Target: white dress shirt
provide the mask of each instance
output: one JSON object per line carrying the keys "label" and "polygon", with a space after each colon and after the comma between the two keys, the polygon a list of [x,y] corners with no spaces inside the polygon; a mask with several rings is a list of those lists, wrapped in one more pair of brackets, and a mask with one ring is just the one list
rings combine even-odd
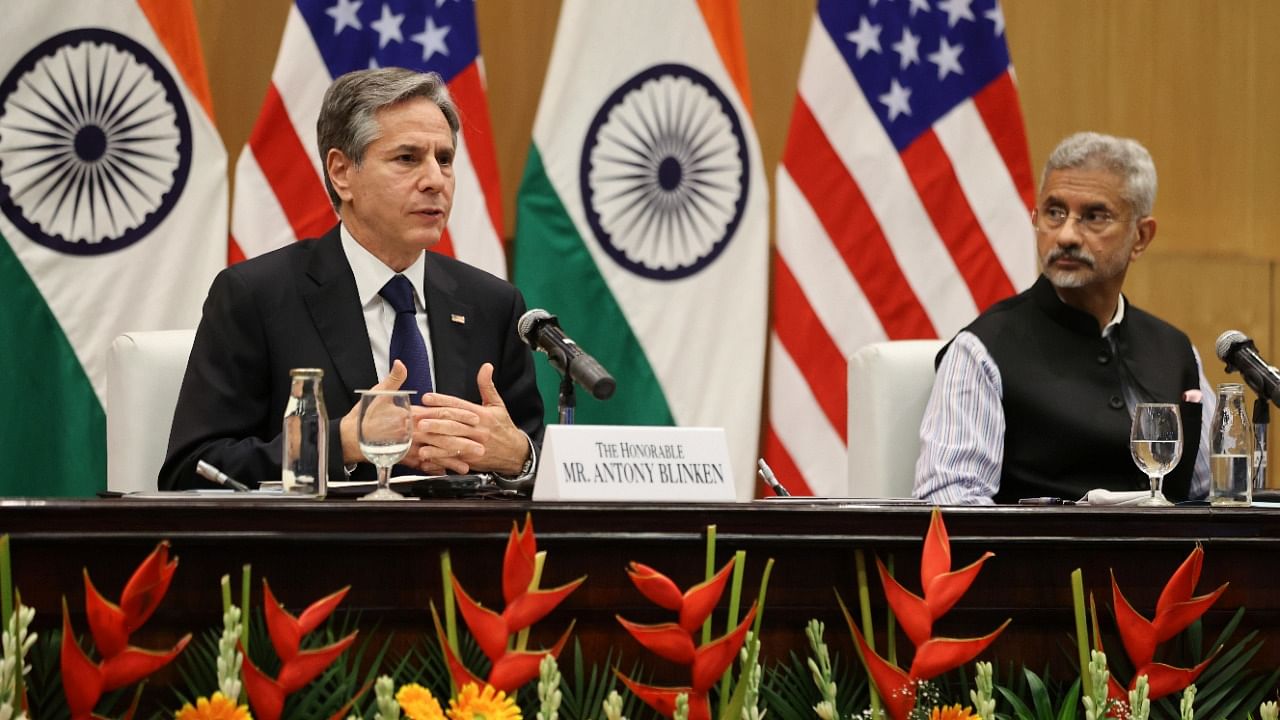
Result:
{"label": "white dress shirt", "polygon": [[[340,228],[342,247],[354,276],[369,338],[374,366],[379,380],[384,379],[390,371],[390,341],[396,313],[391,304],[380,296],[379,292],[396,273],[356,241],[347,228],[344,224]],[[432,341],[428,328],[424,284],[425,252],[420,254],[415,262],[401,273],[409,279],[414,291],[417,325],[423,337],[430,362],[432,386],[435,387],[435,365]]]}

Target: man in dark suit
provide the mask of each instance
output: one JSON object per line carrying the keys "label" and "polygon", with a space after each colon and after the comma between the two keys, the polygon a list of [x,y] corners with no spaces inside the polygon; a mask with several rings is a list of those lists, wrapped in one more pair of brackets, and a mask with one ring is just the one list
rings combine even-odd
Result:
{"label": "man in dark suit", "polygon": [[[519,291],[502,279],[427,250],[442,237],[452,205],[458,114],[439,76],[389,68],[344,74],[326,92],[317,128],[326,186],[342,222],[322,238],[303,241],[223,270],[211,286],[182,387],[159,485],[163,490],[205,486],[194,470],[199,459],[252,486],[280,478],[282,421],[292,367],[322,368],[323,390],[329,420],[329,480],[371,475],[357,444],[356,419],[358,388],[411,389],[419,392],[413,445],[402,464],[424,473],[488,471],[511,477],[530,473],[544,426],[530,350],[518,339],[515,326],[526,305]],[[412,318],[419,362],[401,354],[403,325],[396,325],[397,312]]]}

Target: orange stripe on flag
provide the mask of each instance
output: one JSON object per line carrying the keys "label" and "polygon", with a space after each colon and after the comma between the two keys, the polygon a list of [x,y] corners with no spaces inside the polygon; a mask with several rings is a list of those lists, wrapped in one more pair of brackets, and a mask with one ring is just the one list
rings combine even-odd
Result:
{"label": "orange stripe on flag", "polygon": [[965,196],[950,160],[934,132],[928,129],[901,153],[903,163],[927,213],[952,257],[979,310],[984,310],[1000,300],[1016,293]]}
{"label": "orange stripe on flag", "polygon": [[193,7],[189,0],[137,0],[140,7],[177,68],[189,90],[201,104],[210,120],[214,119],[212,99]]}
{"label": "orange stripe on flag", "polygon": [[783,158],[783,163],[812,208],[878,317],[889,339],[931,338],[938,336],[930,319],[909,283],[864,196],[802,97],[798,97],[793,114],[789,139]]}
{"label": "orange stripe on flag", "polygon": [[480,63],[472,63],[453,78],[449,85],[449,89],[462,114],[462,129],[470,159],[484,193],[486,206],[492,221],[495,225],[495,233],[501,242],[504,230],[498,169],[494,149],[494,137],[484,85],[478,67]]}
{"label": "orange stripe on flag", "polygon": [[332,227],[336,218],[321,180],[316,175],[307,153],[293,128],[278,91],[272,82],[268,89],[259,118],[249,139],[249,145],[268,183],[275,191],[279,203],[297,238],[317,237]]}
{"label": "orange stripe on flag", "polygon": [[735,85],[744,106],[748,112],[752,113],[752,106],[749,77],[741,28],[741,19],[737,0],[698,0],[698,5],[707,27],[724,65]]}
{"label": "orange stripe on flag", "polygon": [[1010,71],[1006,71],[973,97],[974,103],[997,149],[1010,172],[1017,190],[1028,210],[1034,206],[1035,184],[1032,174],[1027,140],[1017,90]]}
{"label": "orange stripe on flag", "polygon": [[772,326],[781,343],[792,357],[833,429],[837,431],[842,441],[847,444],[847,385],[846,360],[817,316],[801,288],[780,255],[776,255],[774,267],[774,306]]}

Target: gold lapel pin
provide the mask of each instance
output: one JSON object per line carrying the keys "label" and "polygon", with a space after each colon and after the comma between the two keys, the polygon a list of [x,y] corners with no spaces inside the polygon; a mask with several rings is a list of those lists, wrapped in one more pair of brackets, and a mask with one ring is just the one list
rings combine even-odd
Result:
{"label": "gold lapel pin", "polygon": [[451,314],[450,318],[452,322],[458,324],[465,325],[466,321],[466,317],[464,315],[456,314]]}

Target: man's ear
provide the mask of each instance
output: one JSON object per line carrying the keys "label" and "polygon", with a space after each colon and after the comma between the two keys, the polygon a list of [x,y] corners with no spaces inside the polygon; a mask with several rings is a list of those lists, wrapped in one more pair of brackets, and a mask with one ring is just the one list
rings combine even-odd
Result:
{"label": "man's ear", "polygon": [[354,169],[354,163],[340,150],[336,148],[330,148],[326,154],[326,169],[330,182],[340,199],[345,203],[350,202],[352,198],[350,190],[350,174]]}
{"label": "man's ear", "polygon": [[1137,229],[1138,235],[1130,254],[1130,261],[1136,260],[1139,256],[1143,254],[1153,241],[1155,237],[1157,228],[1157,222],[1155,218],[1150,216],[1141,217],[1137,222]]}

